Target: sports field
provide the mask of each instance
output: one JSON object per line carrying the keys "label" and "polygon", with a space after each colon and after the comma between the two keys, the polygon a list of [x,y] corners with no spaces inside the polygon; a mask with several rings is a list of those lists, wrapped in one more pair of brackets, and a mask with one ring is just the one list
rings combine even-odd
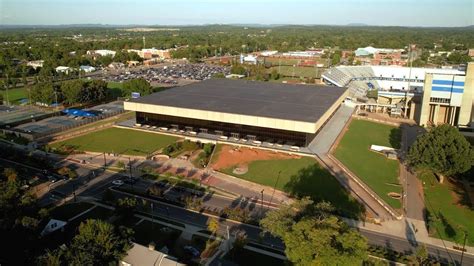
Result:
{"label": "sports field", "polygon": [[319,69],[312,67],[303,67],[283,66],[275,66],[268,69],[268,73],[271,73],[275,68],[280,75],[288,77],[294,77],[315,78],[320,77],[321,72]]}
{"label": "sports field", "polygon": [[[358,218],[363,215],[363,207],[353,198],[348,193],[330,173],[319,165],[315,159],[307,157],[285,158],[281,157],[275,159],[257,160],[246,162],[247,172],[243,174],[235,174],[233,170],[237,167],[242,167],[242,164],[236,164],[230,167],[218,169],[223,172],[249,181],[268,186],[272,188],[276,185],[276,189],[284,191],[294,196],[299,197],[309,196],[316,201],[327,201],[332,203],[342,215],[349,217]],[[220,151],[225,150],[225,146]],[[219,158],[216,162],[219,163]]]}
{"label": "sports field", "polygon": [[427,209],[428,223],[429,233],[434,237],[445,239],[462,244],[464,240],[464,231],[468,234],[467,240],[469,244],[474,243],[474,206],[471,205],[465,191],[461,188],[451,183],[448,179],[442,184],[439,183],[434,175],[430,172],[420,173],[419,177],[423,182],[425,198],[425,205]]}
{"label": "sports field", "polygon": [[395,209],[401,209],[401,200],[390,197],[388,193],[393,192],[398,193],[402,193],[402,188],[399,184],[399,161],[388,159],[383,155],[370,151],[371,144],[386,146],[396,148],[400,148],[400,139],[401,133],[400,129],[392,126],[381,124],[363,120],[353,120],[349,126],[348,130],[341,140],[335,152],[334,156],[354,173],[385,201]]}
{"label": "sports field", "polygon": [[[24,87],[21,88],[9,89],[8,92],[9,101],[14,104],[18,104],[21,99],[27,99],[28,97],[28,92],[26,88]],[[5,102],[7,100],[6,97],[6,90],[0,90],[0,94],[2,94]]]}
{"label": "sports field", "polygon": [[178,138],[171,136],[144,132],[130,129],[116,128],[110,128],[98,131],[75,138],[52,144],[51,147],[58,149],[72,149],[80,151],[102,152],[145,156],[155,151],[159,150],[176,141]]}

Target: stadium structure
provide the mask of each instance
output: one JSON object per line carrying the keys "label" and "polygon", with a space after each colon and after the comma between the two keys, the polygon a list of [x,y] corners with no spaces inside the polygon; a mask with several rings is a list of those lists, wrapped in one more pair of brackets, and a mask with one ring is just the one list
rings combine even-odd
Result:
{"label": "stadium structure", "polygon": [[[474,63],[469,63],[465,71],[454,69],[416,68],[389,66],[340,66],[329,69],[322,74],[322,80],[327,84],[339,87],[348,87],[349,96],[366,102],[360,106],[370,106],[373,110],[388,111],[394,114],[403,114],[407,117],[416,121],[419,125],[426,126],[447,123],[460,127],[474,127],[472,115],[473,111],[474,79]],[[372,90],[377,90],[375,103],[366,98],[367,92]]]}
{"label": "stadium structure", "polygon": [[318,86],[286,84],[240,80],[220,79],[214,79],[174,88],[125,102],[124,109],[136,112],[136,123],[142,126],[155,127],[163,131],[187,133],[191,135],[201,134],[209,134],[216,135],[223,139],[268,143],[290,145],[297,148],[307,146],[314,138],[319,130],[338,108],[347,96],[347,88],[342,87]]}

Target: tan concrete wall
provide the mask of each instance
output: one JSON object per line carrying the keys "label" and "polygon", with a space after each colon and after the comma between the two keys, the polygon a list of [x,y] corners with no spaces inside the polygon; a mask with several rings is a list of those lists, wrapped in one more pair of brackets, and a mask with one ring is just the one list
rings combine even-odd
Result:
{"label": "tan concrete wall", "polygon": [[474,106],[474,62],[470,62],[467,67],[466,74],[464,89],[462,99],[460,112],[459,114],[458,125],[464,125],[468,126],[471,125]]}
{"label": "tan concrete wall", "polygon": [[432,87],[433,74],[426,74],[424,83],[423,94],[421,101],[421,108],[419,121],[419,125],[426,126],[429,119],[430,109],[430,98]]}
{"label": "tan concrete wall", "polygon": [[286,130],[299,132],[312,133],[316,132],[317,128],[315,123],[305,122],[263,117],[244,115],[219,112],[198,110],[194,109],[172,107],[130,102],[124,102],[124,109],[134,111],[149,113],[159,114],[205,120],[253,126],[270,128]]}
{"label": "tan concrete wall", "polygon": [[129,102],[124,102],[124,110],[167,115],[188,118],[230,123],[261,127],[301,132],[314,134],[337,109],[350,92],[347,89],[335,102],[317,122],[313,123],[309,122],[289,120],[265,117],[236,114],[201,110],[185,108],[181,108],[166,106]]}

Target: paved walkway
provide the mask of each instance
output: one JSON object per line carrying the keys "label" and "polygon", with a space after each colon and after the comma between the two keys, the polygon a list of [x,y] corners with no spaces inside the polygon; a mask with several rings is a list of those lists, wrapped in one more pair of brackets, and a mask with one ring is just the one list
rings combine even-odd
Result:
{"label": "paved walkway", "polygon": [[361,202],[365,206],[369,216],[382,220],[390,220],[394,217],[378,202],[360,185],[354,180],[347,171],[339,166],[329,155],[332,146],[343,131],[354,110],[354,107],[345,105],[343,103],[310,144],[309,147],[317,156],[323,164],[336,178],[351,194],[355,198]]}
{"label": "paved walkway", "polygon": [[[423,190],[422,184],[415,174],[406,166],[404,162],[400,162],[400,182],[402,183],[404,190],[404,199],[403,204],[404,208],[407,218],[418,220],[424,223],[425,209],[424,201]],[[419,127],[415,126],[411,127],[406,125],[402,125],[402,157],[404,157],[407,153],[408,148],[415,140],[418,133]]]}
{"label": "paved walkway", "polygon": [[[191,163],[185,160],[173,159],[165,160],[157,162],[149,160],[140,160],[136,159],[131,161],[132,167],[139,168],[144,165],[149,165],[158,170],[175,174],[180,171],[180,175],[184,175],[188,178],[197,180],[203,184],[213,187],[233,195],[237,198],[241,196],[246,198],[255,200],[261,204],[263,190],[263,197],[264,205],[273,205],[291,202],[291,199],[284,193],[267,186],[261,185],[211,170],[194,168]],[[79,154],[75,155],[70,155],[68,159],[81,162],[83,159],[87,164],[99,167],[103,166],[104,160],[103,156],[92,156],[84,154]],[[119,158],[114,156],[104,155],[108,165],[115,165],[119,160],[128,163],[128,157]]]}

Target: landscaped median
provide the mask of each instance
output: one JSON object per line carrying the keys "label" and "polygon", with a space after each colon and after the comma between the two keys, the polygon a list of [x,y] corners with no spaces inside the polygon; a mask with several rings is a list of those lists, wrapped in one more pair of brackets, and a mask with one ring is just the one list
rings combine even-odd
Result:
{"label": "landscaped median", "polygon": [[362,120],[352,120],[347,130],[338,145],[334,153],[335,157],[388,204],[395,209],[401,209],[401,199],[396,197],[402,195],[402,187],[399,182],[399,160],[388,159],[385,155],[370,150],[371,145],[378,145],[400,149],[401,130],[393,126]]}
{"label": "landscaped median", "polygon": [[427,222],[429,233],[431,236],[455,242],[462,246],[466,232],[467,234],[467,244],[471,246],[474,241],[474,209],[469,201],[469,197],[461,184],[456,184],[452,179],[445,180],[444,183],[439,183],[435,175],[430,172],[421,172],[419,177],[423,183],[425,203],[427,214]]}
{"label": "landscaped median", "polygon": [[131,155],[146,156],[171,144],[177,141],[179,138],[171,136],[140,131],[131,129],[117,128],[113,127],[91,133],[63,141],[54,143],[49,146],[53,150],[65,152],[80,151],[101,152]]}
{"label": "landscaped median", "polygon": [[271,189],[275,188],[298,197],[309,196],[315,201],[327,201],[333,204],[342,215],[353,218],[361,218],[364,214],[363,206],[352,197],[326,169],[322,168],[314,158],[298,156],[280,152],[262,150],[257,148],[253,149],[241,147],[236,147],[228,145],[218,145],[213,156],[211,167],[216,170],[245,180],[267,186]]}

